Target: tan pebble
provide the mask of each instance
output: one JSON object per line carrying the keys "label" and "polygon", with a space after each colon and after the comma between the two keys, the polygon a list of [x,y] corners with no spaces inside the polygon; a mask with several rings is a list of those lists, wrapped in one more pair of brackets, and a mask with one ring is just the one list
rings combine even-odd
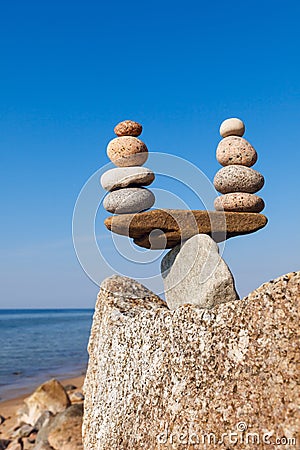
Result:
{"label": "tan pebble", "polygon": [[253,166],[257,160],[257,153],[253,146],[247,141],[243,138],[235,136],[230,136],[221,140],[217,148],[216,153],[216,157],[219,163],[224,166],[233,165],[241,165],[249,167]]}
{"label": "tan pebble", "polygon": [[121,136],[123,137],[118,137],[109,142],[107,149],[107,154],[110,159],[116,166],[120,167],[139,166],[143,165],[146,161],[148,157],[148,151],[147,147],[144,142],[135,137],[131,136]]}
{"label": "tan pebble", "polygon": [[237,118],[230,118],[223,121],[220,127],[220,135],[225,138],[225,137],[230,136],[243,136],[245,132],[245,126],[242,120],[241,120]]}
{"label": "tan pebble", "polygon": [[259,213],[264,209],[265,205],[263,200],[258,196],[253,194],[245,193],[237,192],[239,193],[230,193],[217,197],[214,202],[214,206],[217,211],[222,211],[220,210],[235,212],[252,212]]}
{"label": "tan pebble", "polygon": [[139,136],[142,132],[142,125],[137,122],[129,120],[126,120],[119,123],[115,126],[114,131],[117,136],[135,136],[135,137]]}

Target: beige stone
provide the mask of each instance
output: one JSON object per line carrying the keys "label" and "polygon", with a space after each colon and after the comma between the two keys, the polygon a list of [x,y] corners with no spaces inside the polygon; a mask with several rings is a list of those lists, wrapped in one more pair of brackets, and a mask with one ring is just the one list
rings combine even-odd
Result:
{"label": "beige stone", "polygon": [[34,425],[42,414],[46,411],[49,411],[54,414],[65,410],[70,405],[70,401],[68,396],[60,382],[55,379],[53,379],[41,385],[28,397],[24,399],[25,407],[21,409],[19,420],[30,425]]}
{"label": "beige stone", "polygon": [[219,163],[224,166],[233,165],[237,164],[249,167],[253,166],[257,160],[257,153],[253,146],[247,141],[244,138],[235,136],[229,136],[229,137],[222,139],[218,145],[216,152],[216,157]]}
{"label": "beige stone", "polygon": [[220,127],[220,135],[225,138],[225,137],[230,136],[237,136],[241,137],[244,135],[245,131],[245,126],[242,120],[241,120],[237,118],[230,118],[223,121]]}
{"label": "beige stone", "polygon": [[[189,448],[198,450],[205,448],[202,439],[206,436],[206,447],[214,449],[263,450],[275,447],[262,442],[263,438],[272,440],[276,437],[287,437],[299,440],[300,419],[299,412],[299,326],[300,272],[288,274],[261,286],[242,300],[221,304],[208,311],[202,310],[192,305],[184,305],[172,312],[149,290],[146,298],[130,297],[130,287],[126,287],[129,296],[121,295],[129,280],[118,286],[118,276],[109,289],[101,289],[95,311],[89,345],[90,358],[84,388],[86,398],[83,427],[84,450],[108,450],[143,449],[148,450]],[[247,433],[258,433],[261,442],[249,446],[246,440]],[[239,445],[233,446],[228,440],[228,432],[238,433]],[[182,443],[186,432],[189,439],[199,438],[201,443],[188,446]],[[209,445],[207,433],[214,433],[218,443]],[[282,446],[275,449],[296,449],[298,445]],[[223,433],[227,433],[223,444],[219,443]]]}
{"label": "beige stone", "polygon": [[121,167],[137,166],[141,166],[147,161],[148,155],[148,150],[146,144],[137,138],[132,136],[121,136],[123,137],[118,137],[110,141],[107,147],[107,154],[110,159],[116,166]]}

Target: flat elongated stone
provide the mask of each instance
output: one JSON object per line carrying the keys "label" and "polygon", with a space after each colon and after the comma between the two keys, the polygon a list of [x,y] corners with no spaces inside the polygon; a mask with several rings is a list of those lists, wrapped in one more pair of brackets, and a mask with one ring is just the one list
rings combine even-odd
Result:
{"label": "flat elongated stone", "polygon": [[186,210],[153,210],[151,211],[135,214],[125,214],[108,217],[104,222],[107,228],[115,233],[133,238],[135,243],[142,247],[155,249],[172,248],[184,241],[199,233],[210,235],[216,242],[220,242],[231,237],[252,233],[264,227],[267,223],[267,219],[264,215],[255,213],[241,213],[216,211]]}

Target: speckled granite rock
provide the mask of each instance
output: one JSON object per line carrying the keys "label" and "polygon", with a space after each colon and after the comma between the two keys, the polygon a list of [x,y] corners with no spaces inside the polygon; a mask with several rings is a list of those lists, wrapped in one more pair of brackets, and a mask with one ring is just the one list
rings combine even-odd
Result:
{"label": "speckled granite rock", "polygon": [[238,192],[254,193],[258,191],[263,187],[264,183],[264,177],[257,171],[249,167],[238,165],[232,165],[221,168],[216,174],[214,178],[214,186],[220,193],[225,194],[229,193]]}
{"label": "speckled granite rock", "polygon": [[219,254],[218,245],[208,236],[204,234],[199,234],[194,236],[182,245],[176,247],[166,254],[162,260],[161,265],[162,275],[164,279],[164,284],[165,296],[167,304],[170,309],[175,309],[184,303],[188,297],[191,303],[201,308],[211,308],[217,304],[236,300],[238,296],[235,289],[233,276],[225,262]]}
{"label": "speckled granite rock", "polygon": [[257,159],[257,153],[253,146],[246,140],[244,138],[236,136],[228,136],[220,141],[217,148],[216,152],[216,156],[219,163],[224,166],[232,165],[236,164],[245,166],[250,167],[256,163]]}
{"label": "speckled granite rock", "polygon": [[142,125],[137,122],[130,120],[126,120],[119,123],[115,126],[114,131],[117,136],[135,136],[135,137],[139,136],[142,132]]}
{"label": "speckled granite rock", "polygon": [[112,139],[109,143],[107,147],[107,154],[109,158],[116,166],[120,167],[139,166],[143,165],[146,161],[148,157],[148,150],[146,144],[139,139],[135,137],[131,136],[123,136]]}
{"label": "speckled granite rock", "polygon": [[218,211],[236,212],[241,213],[241,212],[248,213],[259,213],[265,208],[265,204],[262,198],[254,194],[247,193],[243,192],[234,192],[225,194],[216,198],[214,202],[215,209]]}
{"label": "speckled granite rock", "polygon": [[[167,449],[231,449],[292,449],[298,446],[268,445],[264,440],[274,441],[282,437],[299,439],[300,418],[297,404],[300,392],[299,382],[299,327],[300,271],[283,276],[262,286],[242,300],[218,305],[212,310],[206,311],[187,304],[171,312],[158,297],[133,281],[119,277],[108,280],[100,291],[95,311],[89,346],[90,359],[84,387],[85,395],[85,408],[83,428],[84,450]],[[249,433],[257,433],[261,442],[250,445],[245,441]],[[229,432],[236,433],[231,439],[239,439],[238,445],[229,444]],[[208,437],[214,443],[214,436],[207,433],[215,433],[216,444],[207,444]],[[222,433],[227,433],[221,444]]]}

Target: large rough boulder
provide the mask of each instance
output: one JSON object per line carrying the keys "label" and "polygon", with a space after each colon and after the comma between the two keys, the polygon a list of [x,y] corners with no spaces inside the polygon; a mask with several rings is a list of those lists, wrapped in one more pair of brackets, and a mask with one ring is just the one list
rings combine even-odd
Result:
{"label": "large rough boulder", "polygon": [[163,301],[133,280],[115,276],[105,281],[100,290],[95,312],[89,346],[90,359],[84,387],[85,397],[85,408],[83,428],[84,450],[129,449],[234,449],[295,449],[293,438],[300,442],[299,430],[300,420],[297,402],[300,394],[299,379],[299,326],[300,272],[286,275],[263,285],[244,299],[218,305],[208,311],[186,304],[173,311],[169,310]]}
{"label": "large rough boulder", "polygon": [[30,396],[24,399],[24,405],[19,412],[19,421],[32,425],[34,425],[40,417],[45,411],[49,411],[53,414],[63,411],[70,405],[70,400],[61,383],[57,379],[52,379],[39,386]]}

